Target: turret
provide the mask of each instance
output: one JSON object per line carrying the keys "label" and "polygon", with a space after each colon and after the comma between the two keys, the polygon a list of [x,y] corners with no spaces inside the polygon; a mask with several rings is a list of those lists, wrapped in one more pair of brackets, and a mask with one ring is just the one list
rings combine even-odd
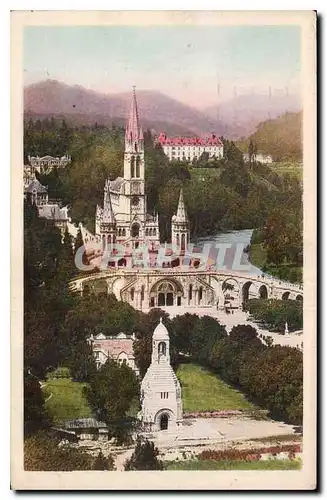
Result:
{"label": "turret", "polygon": [[105,184],[104,193],[104,202],[101,221],[100,226],[100,231],[102,239],[102,246],[103,250],[107,250],[109,245],[116,243],[116,222],[112,207],[111,199],[110,194],[110,182],[107,180]]}
{"label": "turret", "polygon": [[183,196],[183,191],[181,187],[180,193],[177,211],[176,215],[172,216],[171,233],[171,238],[172,244],[180,248],[180,249],[184,253],[189,243],[189,225],[186,211]]}

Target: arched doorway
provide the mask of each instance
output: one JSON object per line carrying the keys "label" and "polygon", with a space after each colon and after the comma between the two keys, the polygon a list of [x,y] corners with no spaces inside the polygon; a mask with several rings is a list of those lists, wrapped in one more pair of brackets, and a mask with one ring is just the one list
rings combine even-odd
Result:
{"label": "arched doorway", "polygon": [[167,430],[168,428],[168,424],[169,418],[167,413],[165,413],[161,415],[160,420],[160,430]]}
{"label": "arched doorway", "polygon": [[268,297],[268,291],[266,286],[265,285],[261,285],[263,286],[260,286],[259,291],[259,298],[262,299],[267,299]]}
{"label": "arched doorway", "polygon": [[284,292],[282,295],[282,300],[288,300],[290,295],[290,292]]}
{"label": "arched doorway", "polygon": [[296,298],[297,301],[299,301],[303,302],[303,296],[301,295],[297,295]]}
{"label": "arched doorway", "polygon": [[158,306],[172,306],[174,302],[174,288],[171,283],[169,283],[163,282],[158,288]]}
{"label": "arched doorway", "polygon": [[118,262],[118,266],[121,267],[126,267],[126,259],[124,258],[120,259]]}

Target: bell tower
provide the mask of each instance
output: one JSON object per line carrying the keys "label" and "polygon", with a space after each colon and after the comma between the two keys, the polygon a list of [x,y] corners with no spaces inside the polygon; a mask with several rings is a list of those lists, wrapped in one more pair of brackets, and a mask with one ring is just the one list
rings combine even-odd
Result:
{"label": "bell tower", "polygon": [[132,217],[136,215],[143,217],[146,212],[145,185],[144,148],[144,138],[142,128],[139,123],[139,119],[135,88],[133,86],[132,100],[129,117],[125,133],[124,171],[125,189],[125,194],[129,199],[129,212]]}

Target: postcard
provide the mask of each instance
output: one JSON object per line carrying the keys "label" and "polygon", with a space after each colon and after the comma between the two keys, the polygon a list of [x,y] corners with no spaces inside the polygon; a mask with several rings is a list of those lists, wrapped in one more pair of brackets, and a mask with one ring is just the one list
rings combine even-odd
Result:
{"label": "postcard", "polygon": [[312,490],[316,489],[316,21],[314,11],[145,11],[13,11],[11,18],[12,159],[11,216],[12,290],[11,373],[11,483],[14,490]]}

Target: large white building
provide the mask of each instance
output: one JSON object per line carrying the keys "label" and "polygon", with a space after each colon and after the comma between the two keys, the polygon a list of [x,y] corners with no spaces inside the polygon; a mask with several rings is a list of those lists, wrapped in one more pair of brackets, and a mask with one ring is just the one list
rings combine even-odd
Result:
{"label": "large white building", "polygon": [[28,155],[28,160],[31,166],[41,174],[47,174],[51,172],[55,168],[63,168],[67,166],[71,161],[71,157],[67,155],[60,157],[55,157],[48,155],[42,157],[36,156],[32,156]]}
{"label": "large white building", "polygon": [[160,322],[155,329],[152,338],[152,352],[151,363],[141,383],[141,409],[139,416],[146,430],[151,431],[167,430],[175,432],[182,421],[182,401],[180,384],[177,377],[170,364],[170,344],[168,331],[160,318]]}
{"label": "large white building", "polygon": [[215,158],[219,159],[223,158],[223,144],[219,137],[212,134],[210,137],[203,138],[197,137],[192,138],[182,137],[177,137],[171,138],[167,137],[165,133],[160,133],[156,140],[156,143],[161,145],[165,154],[167,155],[170,161],[175,160],[186,160],[191,162],[195,159],[199,159],[203,153],[208,153],[209,158]]}
{"label": "large white building", "polygon": [[[265,164],[269,164],[273,163],[273,159],[271,155],[267,155],[259,153],[257,153],[253,155],[253,158],[255,162],[259,162]],[[244,153],[243,155],[243,159],[245,162],[249,162],[249,155],[248,153]]]}

